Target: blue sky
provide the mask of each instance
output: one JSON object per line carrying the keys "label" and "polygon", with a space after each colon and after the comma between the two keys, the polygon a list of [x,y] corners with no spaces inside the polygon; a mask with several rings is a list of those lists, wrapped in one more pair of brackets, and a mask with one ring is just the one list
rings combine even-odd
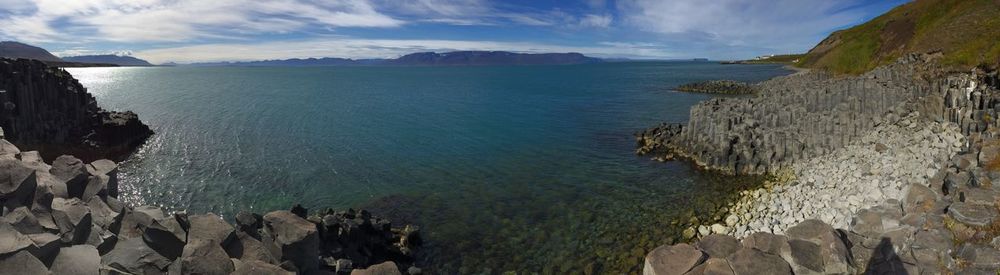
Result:
{"label": "blue sky", "polygon": [[804,52],[835,30],[861,23],[907,1],[895,0],[590,0],[571,1],[549,0],[114,0],[0,0],[0,40],[14,40],[41,46],[60,56],[116,53],[133,55],[155,63],[277,59],[301,57],[387,58],[418,51],[505,50],[520,52],[580,52],[591,56],[660,59],[706,57],[716,59],[748,58],[759,55]]}

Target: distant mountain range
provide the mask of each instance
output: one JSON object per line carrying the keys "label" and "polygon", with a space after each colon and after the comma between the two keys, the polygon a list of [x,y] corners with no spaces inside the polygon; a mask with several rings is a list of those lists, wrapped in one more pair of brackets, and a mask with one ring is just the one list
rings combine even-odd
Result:
{"label": "distant mountain range", "polygon": [[70,62],[89,63],[94,63],[113,64],[121,66],[153,66],[153,64],[141,59],[129,56],[109,55],[86,55],[84,56],[63,57],[62,60]]}
{"label": "distant mountain range", "polygon": [[333,58],[320,58],[273,60],[240,62],[195,63],[189,65],[196,66],[356,66],[361,65],[380,66],[473,66],[496,65],[564,65],[598,63],[604,62],[603,59],[588,57],[579,53],[547,53],[539,54],[517,53],[501,51],[457,51],[444,53],[425,52],[409,54],[395,59],[355,59]]}
{"label": "distant mountain range", "polygon": [[80,56],[60,58],[52,54],[48,51],[42,48],[18,42],[10,41],[0,41],[0,57],[5,58],[18,58],[39,60],[46,63],[51,66],[64,67],[102,67],[125,66],[154,66],[144,60],[128,56],[106,55],[100,55]]}
{"label": "distant mountain range", "polygon": [[32,59],[49,62],[63,62],[63,60],[44,49],[34,46],[17,42],[9,41],[0,41],[0,57]]}
{"label": "distant mountain range", "polygon": [[[614,60],[608,60],[586,56],[579,53],[518,53],[502,51],[456,51],[447,53],[424,52],[408,54],[398,58],[388,59],[302,58],[257,61],[197,63],[184,65],[172,63],[163,64],[169,66],[366,66],[476,66],[499,65],[565,65],[601,63]],[[0,57],[35,59],[45,62],[52,66],[69,67],[104,66],[155,66],[144,60],[130,56],[108,55],[90,55],[59,58],[42,48],[17,42],[7,41],[0,43]]]}

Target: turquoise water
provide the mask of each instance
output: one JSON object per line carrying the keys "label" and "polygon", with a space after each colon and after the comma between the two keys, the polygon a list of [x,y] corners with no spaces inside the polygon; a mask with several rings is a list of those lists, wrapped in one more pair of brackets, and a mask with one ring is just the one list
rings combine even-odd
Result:
{"label": "turquoise water", "polygon": [[125,202],[227,215],[246,208],[260,213],[300,203],[311,208],[365,207],[399,221],[420,224],[427,244],[421,256],[427,269],[436,273],[494,273],[509,271],[624,273],[637,271],[645,251],[676,236],[675,220],[687,214],[705,215],[701,205],[717,203],[733,184],[733,179],[702,173],[683,163],[659,163],[634,155],[633,132],[663,122],[686,122],[689,107],[710,95],[672,92],[669,88],[688,82],[721,78],[754,81],[788,73],[775,65],[724,66],[711,63],[673,62],[640,62],[561,66],[507,67],[453,67],[189,68],[91,68],[69,69],[106,109],[134,110],[157,134],[121,167],[120,186]]}

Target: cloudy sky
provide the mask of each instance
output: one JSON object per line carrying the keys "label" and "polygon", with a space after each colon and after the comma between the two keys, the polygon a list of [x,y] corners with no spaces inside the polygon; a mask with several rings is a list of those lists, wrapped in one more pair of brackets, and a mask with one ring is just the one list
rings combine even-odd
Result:
{"label": "cloudy sky", "polygon": [[705,57],[717,59],[745,58],[763,54],[804,52],[817,43],[832,31],[863,22],[905,2],[900,0],[547,0],[121,0],[0,0],[0,40],[14,40],[43,47],[60,56],[87,54],[127,53],[157,63],[271,59],[304,57],[384,58],[420,51],[481,50],[505,50],[521,52],[578,52],[601,57],[651,58],[682,58]]}

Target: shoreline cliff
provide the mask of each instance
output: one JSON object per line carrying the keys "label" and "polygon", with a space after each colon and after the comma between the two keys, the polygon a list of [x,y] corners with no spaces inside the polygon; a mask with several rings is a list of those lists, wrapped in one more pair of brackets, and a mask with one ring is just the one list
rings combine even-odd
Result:
{"label": "shoreline cliff", "polygon": [[1000,218],[1000,193],[991,182],[1000,179],[1000,143],[997,117],[1000,88],[997,72],[979,69],[964,73],[949,72],[938,67],[935,55],[912,54],[858,77],[834,77],[816,72],[780,77],[761,83],[761,93],[751,98],[721,98],[708,100],[692,108],[691,120],[686,124],[666,124],[637,134],[638,152],[663,159],[681,158],[724,173],[778,175],[761,189],[743,191],[741,200],[729,203],[729,214],[714,223],[691,227],[683,235],[690,243],[667,244],[651,251],[646,258],[644,274],[712,273],[759,274],[923,273],[990,272],[1000,269]]}
{"label": "shoreline cliff", "polygon": [[153,134],[149,127],[141,122],[135,113],[128,111],[123,112],[109,111],[99,107],[94,97],[75,79],[67,72],[59,68],[48,66],[40,61],[24,59],[12,59],[0,58],[0,125],[4,130],[5,138],[24,149],[39,151],[43,159],[51,161],[61,155],[69,154],[74,155],[86,161],[92,161],[106,158],[121,162]]}

